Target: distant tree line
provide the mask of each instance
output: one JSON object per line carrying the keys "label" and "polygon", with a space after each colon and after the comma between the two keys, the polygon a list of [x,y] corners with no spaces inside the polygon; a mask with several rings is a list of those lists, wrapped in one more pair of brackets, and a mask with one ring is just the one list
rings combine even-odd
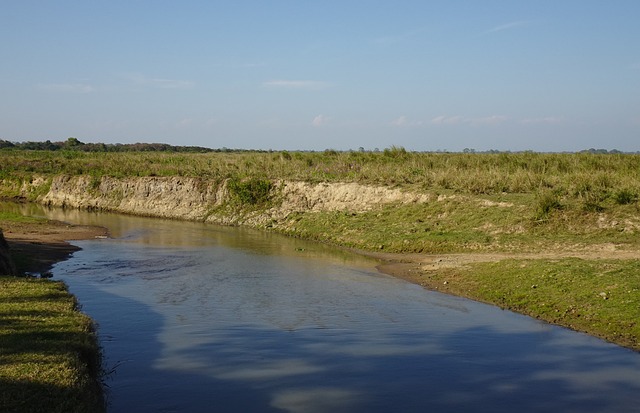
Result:
{"label": "distant tree line", "polygon": [[167,144],[157,143],[112,144],[98,143],[84,143],[73,137],[69,137],[66,141],[54,142],[47,140],[43,142],[37,142],[31,141],[18,143],[0,139],[0,149],[39,150],[53,151],[64,150],[69,150],[89,152],[188,152],[193,153],[216,152],[232,151],[226,148],[220,149],[213,149],[196,146],[175,146]]}
{"label": "distant tree line", "polygon": [[[288,151],[232,149],[224,147],[215,149],[197,146],[177,146],[161,143],[141,143],[125,144],[85,143],[72,136],[65,141],[52,142],[49,140],[43,141],[12,142],[0,139],[0,149],[35,150],[55,151],[62,150],[67,150],[89,152],[178,152],[196,153],[219,152],[283,152],[288,153]],[[632,152],[625,152],[615,149],[610,150],[590,148],[577,153],[608,154],[618,154],[627,153],[640,154],[640,151]],[[494,149],[482,151],[478,151],[472,148],[464,148],[463,153],[484,154],[512,153],[511,151],[499,150]],[[408,153],[402,146],[392,146],[384,150],[384,154],[390,156]],[[358,152],[368,152],[381,153],[380,149],[376,148],[372,151],[367,150],[363,147],[359,147]],[[336,154],[341,151],[330,149],[325,149],[324,154]],[[451,153],[447,150],[426,151],[428,152],[439,153]],[[312,150],[302,150],[298,152],[317,152]],[[355,152],[352,150],[344,152]],[[533,151],[521,151],[525,152],[535,152]]]}

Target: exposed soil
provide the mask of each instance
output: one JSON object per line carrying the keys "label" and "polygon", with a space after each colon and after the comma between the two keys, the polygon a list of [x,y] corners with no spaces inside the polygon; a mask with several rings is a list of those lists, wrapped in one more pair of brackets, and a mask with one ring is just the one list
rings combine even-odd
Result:
{"label": "exposed soil", "polygon": [[429,272],[433,272],[446,268],[456,268],[475,263],[486,262],[497,262],[508,259],[541,259],[550,260],[568,258],[577,258],[593,260],[604,259],[610,260],[615,259],[627,260],[632,259],[640,259],[640,250],[623,250],[612,244],[606,244],[573,249],[567,249],[534,253],[473,253],[432,255],[428,254],[401,254],[370,252],[359,252],[365,255],[380,259],[383,263],[376,268],[381,272],[398,277],[425,287],[443,292],[448,292],[448,285],[432,284],[429,277],[425,277]]}
{"label": "exposed soil", "polygon": [[30,223],[2,222],[1,226],[11,254],[20,273],[34,273],[43,274],[50,270],[55,263],[69,258],[79,247],[74,246],[67,242],[72,240],[91,239],[98,237],[104,237],[108,235],[107,229],[99,227],[72,225],[57,221],[47,221],[49,222],[36,224]]}

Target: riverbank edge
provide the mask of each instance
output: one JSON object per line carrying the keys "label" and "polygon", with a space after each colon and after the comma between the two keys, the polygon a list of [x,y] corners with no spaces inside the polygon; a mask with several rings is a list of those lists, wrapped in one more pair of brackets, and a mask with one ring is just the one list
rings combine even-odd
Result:
{"label": "riverbank edge", "polygon": [[[252,227],[347,248],[348,238],[331,239],[322,232],[325,228],[319,227],[301,231],[296,223],[303,217],[331,211],[353,216],[361,212],[387,205],[409,205],[441,201],[432,194],[405,192],[383,186],[377,187],[352,183],[317,183],[282,181],[274,183],[275,202],[264,205],[238,205],[229,190],[228,181],[209,181],[205,179],[182,177],[92,178],[88,176],[55,176],[50,178],[34,178],[29,183],[23,182],[21,193],[25,195],[36,194],[35,201],[48,206],[106,211],[125,214],[203,222],[214,224]],[[379,268],[384,272],[430,289],[479,301],[601,338],[616,344],[640,351],[640,335],[635,327],[632,340],[620,340],[617,335],[588,325],[575,326],[571,321],[561,320],[532,311],[520,302],[517,306],[505,300],[497,301],[481,296],[474,289],[473,280],[467,280],[464,286],[447,285],[432,275],[451,270],[452,266],[458,268],[481,262],[497,262],[524,257],[528,260],[542,263],[553,255],[552,259],[577,257],[584,260],[601,259],[604,255],[613,259],[640,259],[640,251],[632,245],[627,245],[623,255],[615,245],[613,251],[606,250],[611,245],[596,245],[586,250],[581,246],[563,244],[560,239],[549,250],[531,253],[514,251],[510,254],[474,253],[470,254],[386,253],[370,250],[360,252],[381,259],[382,264]],[[480,199],[480,204],[502,208],[502,203]],[[453,258],[460,256],[474,256],[473,260]],[[448,265],[440,265],[441,261]]]}
{"label": "riverbank edge", "polygon": [[[39,348],[64,348],[78,364],[72,388],[60,388],[49,391],[44,385],[34,383],[29,368],[17,369],[20,373],[2,379],[8,380],[0,407],[0,411],[12,411],[16,408],[25,413],[42,411],[59,412],[81,411],[106,412],[106,400],[102,380],[102,353],[97,335],[96,322],[81,311],[76,297],[70,293],[65,282],[46,278],[54,264],[70,258],[80,248],[67,242],[73,240],[92,239],[107,236],[107,230],[101,227],[77,226],[55,221],[49,221],[35,224],[0,221],[11,258],[18,257],[17,275],[0,275],[0,279],[7,290],[24,291],[29,295],[28,302],[21,307],[18,314],[6,314],[9,319],[20,320],[21,330],[32,331],[30,342],[37,342]],[[52,337],[50,332],[43,330],[42,320],[20,314],[35,314],[52,305],[51,299],[63,306],[67,303],[72,303],[63,314],[53,313],[49,317],[74,317],[80,320],[74,329],[66,334],[75,340],[65,344],[61,334]],[[35,287],[38,283],[45,292],[39,296],[31,296],[29,289]],[[23,343],[16,351],[34,351],[29,343]],[[10,362],[3,366],[7,371],[14,371]],[[51,369],[59,371],[69,366],[61,365]],[[78,342],[85,343],[79,347]]]}

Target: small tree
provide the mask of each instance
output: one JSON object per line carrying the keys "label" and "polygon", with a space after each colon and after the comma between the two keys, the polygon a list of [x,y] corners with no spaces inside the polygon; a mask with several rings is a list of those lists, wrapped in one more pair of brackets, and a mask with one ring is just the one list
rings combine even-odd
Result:
{"label": "small tree", "polygon": [[84,143],[73,137],[71,137],[67,139],[67,140],[64,144],[64,148],[67,149],[75,149],[80,147],[84,145]]}

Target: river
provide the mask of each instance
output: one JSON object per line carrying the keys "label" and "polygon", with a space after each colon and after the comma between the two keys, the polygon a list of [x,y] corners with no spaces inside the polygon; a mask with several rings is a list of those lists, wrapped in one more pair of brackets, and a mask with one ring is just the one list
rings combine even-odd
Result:
{"label": "river", "polygon": [[109,214],[44,209],[37,213],[73,223],[101,225],[110,229],[111,239],[73,242],[83,249],[53,268],[54,278],[65,280],[85,311],[97,322],[107,370],[109,412],[290,412],[294,413],[347,412],[637,412],[640,405],[640,354],[597,339],[480,303],[437,293],[375,271],[376,261],[330,247],[253,230]]}

